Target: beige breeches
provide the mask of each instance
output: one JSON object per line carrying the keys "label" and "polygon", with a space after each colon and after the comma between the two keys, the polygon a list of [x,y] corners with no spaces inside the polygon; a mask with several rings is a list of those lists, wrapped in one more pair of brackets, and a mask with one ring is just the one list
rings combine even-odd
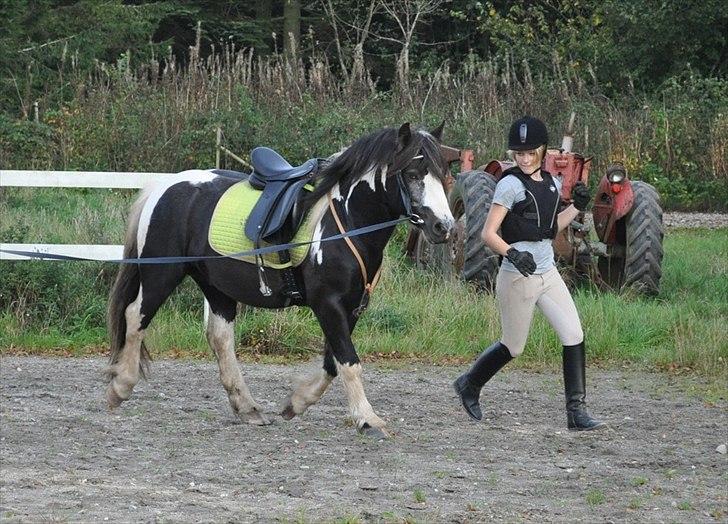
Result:
{"label": "beige breeches", "polygon": [[516,272],[500,270],[496,282],[496,294],[501,317],[502,335],[501,341],[509,350],[513,357],[520,355],[524,350],[535,306],[538,306],[561,340],[562,345],[569,346],[581,343],[584,338],[580,320],[573,300],[558,271],[555,267],[542,274],[536,274],[526,277]]}

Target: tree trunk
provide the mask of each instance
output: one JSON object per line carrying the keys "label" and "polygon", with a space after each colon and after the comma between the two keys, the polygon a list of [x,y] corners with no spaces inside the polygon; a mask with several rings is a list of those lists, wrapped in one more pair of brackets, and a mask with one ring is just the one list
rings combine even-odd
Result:
{"label": "tree trunk", "polygon": [[264,53],[268,51],[272,48],[271,41],[271,36],[273,31],[272,20],[272,0],[257,0],[257,4],[255,12],[256,16],[256,20],[261,28],[263,28],[265,35],[263,41],[265,45],[265,49],[260,49],[257,51]]}
{"label": "tree trunk", "polygon": [[285,55],[289,60],[295,58],[300,39],[301,5],[301,0],[284,0],[283,25],[283,36],[284,40],[283,45]]}

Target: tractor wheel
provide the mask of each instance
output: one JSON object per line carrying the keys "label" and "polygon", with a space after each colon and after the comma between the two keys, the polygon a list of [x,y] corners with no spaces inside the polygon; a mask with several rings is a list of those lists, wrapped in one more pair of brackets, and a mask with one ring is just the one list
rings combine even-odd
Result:
{"label": "tractor wheel", "polygon": [[454,273],[465,280],[474,282],[484,289],[493,291],[500,261],[498,256],[485,245],[481,238],[481,234],[486,217],[490,209],[497,181],[491,175],[481,170],[473,170],[458,175],[449,197],[450,208],[456,221],[456,225],[450,243],[450,254]]}
{"label": "tractor wheel", "polygon": [[618,242],[624,244],[624,257],[600,257],[598,265],[602,278],[615,289],[630,288],[647,295],[658,295],[661,275],[662,275],[663,241],[664,234],[661,208],[657,191],[649,184],[639,181],[633,181],[634,203],[629,213],[616,224]]}

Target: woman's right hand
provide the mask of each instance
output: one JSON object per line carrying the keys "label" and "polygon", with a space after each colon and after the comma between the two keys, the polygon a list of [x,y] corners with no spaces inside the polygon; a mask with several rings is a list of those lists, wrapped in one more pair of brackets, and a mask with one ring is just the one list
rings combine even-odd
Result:
{"label": "woman's right hand", "polygon": [[520,251],[512,247],[506,252],[506,257],[518,270],[523,276],[527,277],[533,274],[537,267],[535,262],[531,253],[526,251]]}

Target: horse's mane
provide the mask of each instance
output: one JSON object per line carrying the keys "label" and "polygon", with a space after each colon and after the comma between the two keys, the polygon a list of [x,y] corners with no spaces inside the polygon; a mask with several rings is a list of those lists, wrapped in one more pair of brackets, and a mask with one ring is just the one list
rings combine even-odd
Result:
{"label": "horse's mane", "polygon": [[444,176],[446,168],[436,141],[429,133],[421,131],[413,131],[409,143],[399,152],[398,128],[383,128],[357,140],[322,168],[314,180],[315,186],[304,202],[304,209],[307,210],[338,183],[346,181],[352,182],[372,170],[392,164],[389,168],[389,173],[395,173],[409,164],[416,155],[423,155],[430,165],[431,171],[438,176]]}

